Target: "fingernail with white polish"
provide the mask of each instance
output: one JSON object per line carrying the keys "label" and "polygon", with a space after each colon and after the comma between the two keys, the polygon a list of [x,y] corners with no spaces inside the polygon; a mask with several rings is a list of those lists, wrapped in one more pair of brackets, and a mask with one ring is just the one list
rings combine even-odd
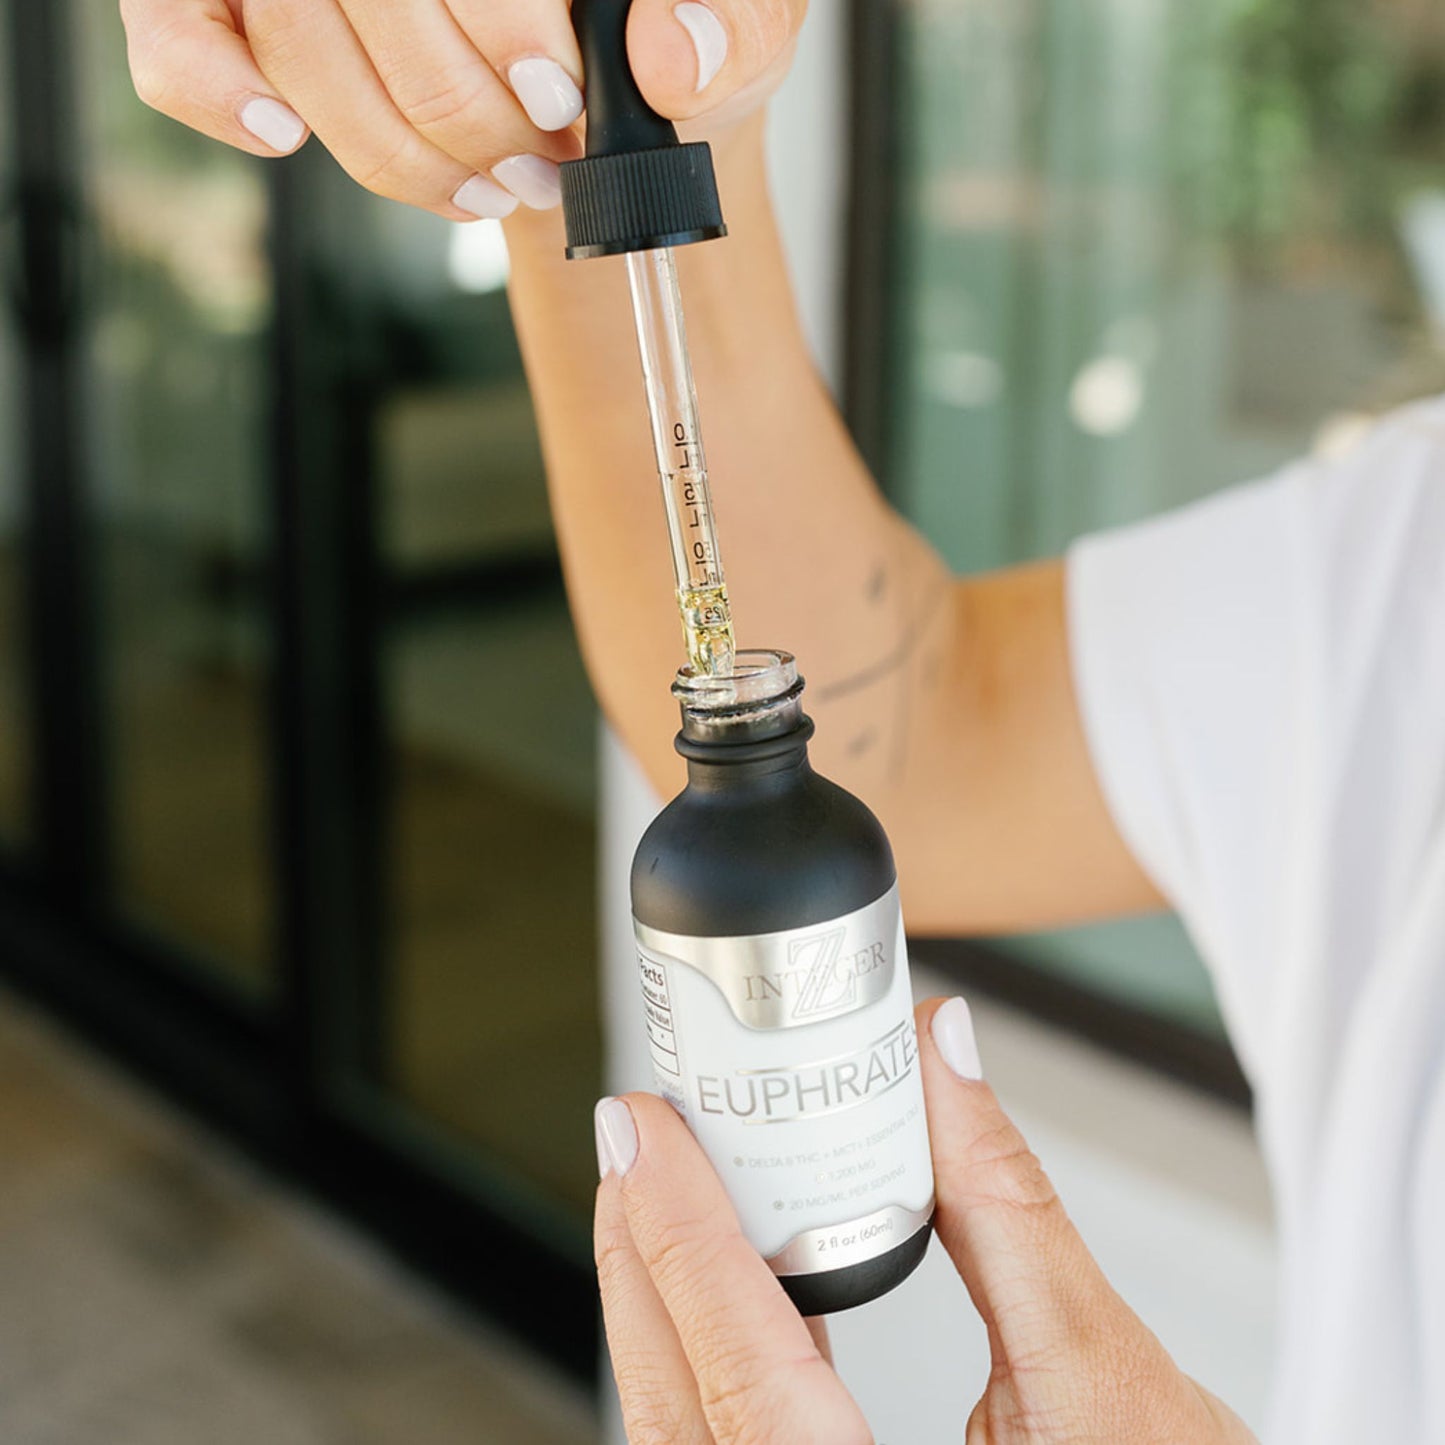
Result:
{"label": "fingernail with white polish", "polygon": [[594,1115],[600,1174],[604,1179],[609,1171],[614,1171],[620,1176],[625,1175],[635,1161],[638,1151],[638,1136],[630,1109],[623,1100],[609,1097],[598,1102]]}
{"label": "fingernail with white polish", "polygon": [[555,61],[544,57],[532,57],[514,63],[508,71],[508,81],[533,124],[543,131],[556,131],[571,125],[582,114],[583,98],[577,85],[563,67]]}
{"label": "fingernail with white polish", "polygon": [[528,207],[541,210],[555,207],[561,201],[561,188],[559,168],[555,163],[541,156],[523,154],[508,158],[492,168],[492,176]]}
{"label": "fingernail with white polish", "polygon": [[598,1170],[600,1179],[605,1179],[611,1170],[611,1163],[605,1138],[603,1133],[601,1119],[602,1100],[594,1109],[594,1131]]}
{"label": "fingernail with white polish", "polygon": [[954,1074],[964,1081],[980,1081],[983,1075],[969,1007],[962,997],[947,1000],[935,1013],[931,1025],[931,1034],[941,1057]]}
{"label": "fingernail with white polish", "polygon": [[307,133],[307,126],[300,116],[288,106],[270,97],[257,96],[244,103],[238,114],[238,119],[245,129],[265,144],[281,154],[289,154],[301,144]]}
{"label": "fingernail with white polish", "polygon": [[485,219],[500,219],[512,214],[518,203],[516,197],[503,187],[480,175],[473,175],[464,182],[452,196],[452,203],[461,209],[477,217]]}
{"label": "fingernail with white polish", "polygon": [[728,48],[727,34],[721,22],[709,7],[694,0],[686,0],[674,7],[674,15],[687,31],[693,43],[697,59],[696,92],[701,92],[707,88],[725,62]]}

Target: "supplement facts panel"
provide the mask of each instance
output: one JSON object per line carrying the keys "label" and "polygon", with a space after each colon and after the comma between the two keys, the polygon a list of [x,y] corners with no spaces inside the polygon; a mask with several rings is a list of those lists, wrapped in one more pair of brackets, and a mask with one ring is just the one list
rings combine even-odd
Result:
{"label": "supplement facts panel", "polygon": [[649,1045],[660,1092],[679,1108],[684,1107],[680,1060],[671,999],[665,966],[640,952],[638,959]]}

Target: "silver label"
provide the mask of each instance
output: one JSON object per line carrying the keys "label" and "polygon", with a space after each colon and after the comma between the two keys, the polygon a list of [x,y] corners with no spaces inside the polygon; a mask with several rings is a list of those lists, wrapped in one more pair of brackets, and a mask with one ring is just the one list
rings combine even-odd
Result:
{"label": "silver label", "polygon": [[896,884],[882,898],[826,924],[760,935],[707,938],[673,934],[634,923],[645,979],[648,963],[677,962],[703,975],[720,991],[737,1020],[752,1029],[773,1030],[803,1026],[844,1015],[886,997],[891,987],[896,965],[899,908]]}
{"label": "silver label", "polygon": [[863,1263],[899,1246],[928,1224],[933,1214],[933,1202],[931,1198],[922,1210],[911,1210],[892,1204],[859,1219],[800,1232],[767,1261],[776,1275],[804,1275]]}

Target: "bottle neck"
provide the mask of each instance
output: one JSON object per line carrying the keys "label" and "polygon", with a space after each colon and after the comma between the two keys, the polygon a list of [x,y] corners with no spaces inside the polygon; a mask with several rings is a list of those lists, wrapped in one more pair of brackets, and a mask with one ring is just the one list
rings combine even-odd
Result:
{"label": "bottle neck", "polygon": [[723,792],[743,787],[788,787],[809,775],[808,742],[814,731],[812,721],[799,711],[795,725],[787,731],[761,737],[737,737],[724,741],[700,741],[686,729],[677,735],[675,748],[687,761],[690,789],[712,792]]}
{"label": "bottle neck", "polygon": [[731,748],[774,740],[797,733],[806,727],[807,736],[811,736],[813,725],[802,712],[800,682],[787,694],[758,703],[740,705],[728,708],[697,708],[684,705],[682,709],[682,728],[676,745],[683,756],[691,756],[691,749],[713,747]]}
{"label": "bottle neck", "polygon": [[799,778],[807,772],[807,744],[814,726],[802,711],[801,696],[804,686],[791,655],[774,649],[736,652],[730,672],[713,676],[684,667],[672,688],[681,708],[682,728],[675,741],[676,750],[688,761],[691,788],[714,791]]}

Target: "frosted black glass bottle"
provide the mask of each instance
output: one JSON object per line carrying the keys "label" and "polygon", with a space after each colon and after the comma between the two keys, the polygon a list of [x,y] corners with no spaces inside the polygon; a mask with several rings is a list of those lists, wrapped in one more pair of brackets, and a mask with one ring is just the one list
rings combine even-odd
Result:
{"label": "frosted black glass bottle", "polygon": [[802,685],[790,655],[744,651],[729,677],[680,674],[674,689],[684,716],[676,747],[688,761],[688,786],[652,823],[639,845],[632,868],[632,901],[649,1038],[659,1090],[680,1110],[726,1184],[745,1230],[803,1314],[847,1310],[889,1291],[916,1267],[928,1246],[933,1208],[932,1176],[895,867],[883,829],[863,803],[810,769],[806,749],[814,727],[801,710]]}

